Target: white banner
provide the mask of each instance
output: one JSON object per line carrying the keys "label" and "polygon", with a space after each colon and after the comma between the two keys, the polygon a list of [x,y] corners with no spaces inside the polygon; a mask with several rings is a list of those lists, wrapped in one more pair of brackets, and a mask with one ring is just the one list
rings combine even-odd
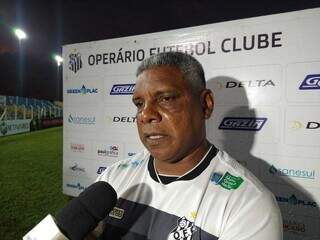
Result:
{"label": "white banner", "polygon": [[254,173],[258,178],[266,184],[275,195],[283,213],[285,239],[320,239],[319,225],[320,221],[320,81],[320,27],[320,8],[276,15],[253,18],[150,34],[107,40],[68,45],[63,47],[64,63],[64,172],[63,193],[75,196],[95,180],[102,171],[116,161],[133,155],[143,148],[138,138],[135,121],[135,109],[131,101],[135,80],[135,71],[141,61],[153,54],[166,51],[182,51],[191,54],[201,62],[204,67],[208,88],[212,89],[215,99],[215,106],[213,117],[207,121],[207,134],[211,142],[221,149],[225,150]]}

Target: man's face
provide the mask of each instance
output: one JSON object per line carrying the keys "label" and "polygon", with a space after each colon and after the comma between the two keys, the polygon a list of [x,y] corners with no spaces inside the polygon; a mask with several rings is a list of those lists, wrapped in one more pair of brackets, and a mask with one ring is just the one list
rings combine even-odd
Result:
{"label": "man's face", "polygon": [[178,68],[171,66],[158,66],[142,72],[137,78],[135,90],[133,96],[133,101],[137,108],[137,123],[139,135],[142,142],[154,157],[159,161],[163,161],[172,163],[180,160],[192,152],[205,139],[205,119],[202,107],[200,101],[200,95],[193,93],[189,82],[183,79],[182,73]]}

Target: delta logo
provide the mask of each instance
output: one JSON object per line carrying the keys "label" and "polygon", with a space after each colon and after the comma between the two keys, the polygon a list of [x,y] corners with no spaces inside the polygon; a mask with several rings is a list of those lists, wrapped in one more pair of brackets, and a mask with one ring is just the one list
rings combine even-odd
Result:
{"label": "delta logo", "polygon": [[135,123],[136,121],[136,116],[116,116],[110,117],[112,116],[107,116],[106,119],[108,123]]}
{"label": "delta logo", "polygon": [[311,75],[307,75],[299,87],[300,90],[319,90],[320,88],[320,74],[309,74]]}
{"label": "delta logo", "polygon": [[96,88],[86,88],[83,84],[81,88],[67,89],[67,94],[79,94],[83,95],[92,94],[96,94],[98,93],[98,89]]}
{"label": "delta logo", "polygon": [[269,169],[269,173],[276,176],[285,177],[291,177],[309,179],[315,179],[315,170],[298,169],[284,168],[276,168],[276,167],[272,165]]}
{"label": "delta logo", "polygon": [[253,131],[260,131],[265,124],[267,120],[267,118],[261,118],[263,117],[258,118],[246,117],[225,117],[220,124],[218,128],[218,129],[223,130],[234,130]]}
{"label": "delta logo", "polygon": [[114,84],[110,92],[110,95],[132,95],[134,91],[135,87],[135,84]]}
{"label": "delta logo", "polygon": [[313,201],[311,201],[299,199],[293,194],[289,197],[281,196],[276,196],[276,200],[281,203],[287,203],[291,205],[298,206],[303,206],[308,207],[317,208],[317,203]]}
{"label": "delta logo", "polygon": [[292,123],[291,128],[295,130],[302,129],[306,129],[310,130],[319,129],[320,127],[320,122],[312,121],[308,121],[310,122],[303,123],[300,121],[292,121]]}
{"label": "delta logo", "polygon": [[270,87],[274,87],[276,86],[274,82],[271,80],[251,80],[247,81],[230,81],[226,82],[225,88],[229,89],[232,88],[253,88]]}

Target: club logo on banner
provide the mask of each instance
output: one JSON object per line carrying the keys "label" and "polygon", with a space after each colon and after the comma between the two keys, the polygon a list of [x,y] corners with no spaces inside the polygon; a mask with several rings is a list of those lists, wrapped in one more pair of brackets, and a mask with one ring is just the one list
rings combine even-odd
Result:
{"label": "club logo on banner", "polygon": [[71,52],[69,55],[69,63],[68,65],[69,69],[75,73],[77,73],[82,67],[82,61],[80,52],[77,52],[77,51],[75,48],[72,54]]}
{"label": "club logo on banner", "polygon": [[132,95],[134,91],[135,87],[135,84],[114,84],[110,92],[110,95]]}
{"label": "club logo on banner", "polygon": [[242,117],[236,117],[238,118],[232,117],[225,117],[220,124],[218,128],[218,129],[223,130],[235,130],[254,131],[260,131],[266,122],[267,120],[267,118],[262,118]]}
{"label": "club logo on banner", "polygon": [[309,74],[311,75],[307,75],[301,84],[299,88],[301,90],[319,90],[320,88],[320,74]]}

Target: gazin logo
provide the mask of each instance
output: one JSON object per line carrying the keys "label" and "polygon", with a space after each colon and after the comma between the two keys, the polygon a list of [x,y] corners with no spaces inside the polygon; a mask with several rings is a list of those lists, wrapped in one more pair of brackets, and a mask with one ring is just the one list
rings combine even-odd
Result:
{"label": "gazin logo", "polygon": [[69,63],[68,65],[69,69],[75,73],[82,68],[82,65],[81,54],[74,49],[72,54],[71,52],[69,55]]}
{"label": "gazin logo", "polygon": [[135,88],[135,84],[114,84],[110,92],[110,95],[129,95],[133,94]]}
{"label": "gazin logo", "polygon": [[219,129],[228,130],[236,130],[255,131],[260,131],[266,122],[267,120],[267,118],[261,118],[243,117],[225,117],[222,121],[219,126]]}
{"label": "gazin logo", "polygon": [[319,90],[320,88],[320,74],[309,74],[311,75],[307,75],[301,84],[299,88],[301,90]]}
{"label": "gazin logo", "polygon": [[96,121],[95,117],[90,117],[84,116],[86,117],[78,116],[73,116],[70,114],[68,118],[68,122],[73,124],[77,124],[92,125],[96,123]]}
{"label": "gazin logo", "polygon": [[97,174],[100,174],[104,172],[105,171],[107,167],[99,167],[97,171]]}
{"label": "gazin logo", "polygon": [[315,179],[315,170],[296,169],[278,168],[272,165],[269,169],[269,172],[270,174],[282,177],[291,177],[302,178],[311,179]]}

